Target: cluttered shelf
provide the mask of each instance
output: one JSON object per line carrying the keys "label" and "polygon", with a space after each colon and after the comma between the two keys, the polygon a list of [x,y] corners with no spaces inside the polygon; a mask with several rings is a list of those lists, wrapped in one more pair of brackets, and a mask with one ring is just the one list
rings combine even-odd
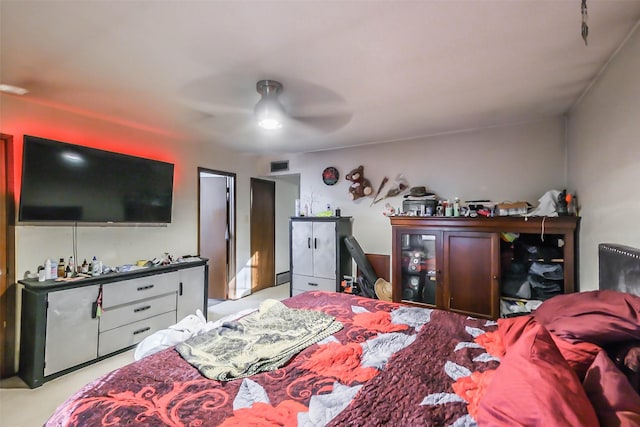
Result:
{"label": "cluttered shelf", "polygon": [[515,312],[531,311],[538,302],[560,293],[571,293],[578,289],[575,274],[577,237],[580,218],[575,216],[545,217],[428,217],[399,215],[390,217],[393,236],[393,300],[436,307],[482,317],[493,318],[512,315],[502,297],[519,298],[526,301],[514,308]]}

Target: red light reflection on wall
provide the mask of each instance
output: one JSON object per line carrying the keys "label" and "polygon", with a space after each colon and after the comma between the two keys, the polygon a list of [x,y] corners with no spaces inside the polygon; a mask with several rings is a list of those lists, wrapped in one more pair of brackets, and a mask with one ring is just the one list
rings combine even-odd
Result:
{"label": "red light reflection on wall", "polygon": [[[14,175],[15,183],[14,188],[15,202],[18,207],[21,185],[23,138],[24,134],[108,151],[162,161],[174,164],[174,193],[180,185],[181,167],[176,161],[175,151],[167,147],[167,140],[172,140],[177,147],[177,141],[172,138],[151,134],[145,136],[145,140],[134,138],[128,139],[112,135],[95,135],[95,130],[62,125],[53,127],[49,124],[40,122],[36,120],[21,117],[20,119],[8,123],[3,120],[3,132],[13,136],[14,150]],[[160,147],[149,141],[155,139],[161,141],[164,146]],[[120,133],[127,128],[123,128],[114,133]],[[21,132],[10,131],[15,129]]]}

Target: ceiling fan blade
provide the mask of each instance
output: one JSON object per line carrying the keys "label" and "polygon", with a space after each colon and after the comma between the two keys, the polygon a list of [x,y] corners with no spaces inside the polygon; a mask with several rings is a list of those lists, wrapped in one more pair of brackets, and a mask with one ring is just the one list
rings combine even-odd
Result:
{"label": "ceiling fan blade", "polygon": [[179,100],[180,104],[188,108],[215,116],[230,114],[243,114],[248,115],[253,114],[253,109],[245,106],[219,105],[210,102],[195,100]]}
{"label": "ceiling fan blade", "polygon": [[346,126],[351,120],[353,116],[351,112],[337,112],[333,114],[314,115],[310,115],[298,116],[300,115],[291,116],[291,119],[302,123],[307,126],[324,133],[332,132]]}
{"label": "ceiling fan blade", "polygon": [[252,124],[252,114],[247,114],[244,112],[228,112],[220,113],[211,109],[193,109],[189,108],[184,111],[183,118],[188,126],[193,126],[208,134],[229,135],[237,134]]}

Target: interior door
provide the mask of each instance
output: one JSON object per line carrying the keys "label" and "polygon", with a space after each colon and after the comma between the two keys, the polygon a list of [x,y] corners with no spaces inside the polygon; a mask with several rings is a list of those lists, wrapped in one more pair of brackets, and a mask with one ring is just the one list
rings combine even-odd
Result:
{"label": "interior door", "polygon": [[14,374],[15,328],[15,296],[16,292],[15,277],[13,270],[15,256],[14,231],[14,211],[12,137],[5,134],[0,134],[0,249],[0,299],[0,378],[5,378]]}
{"label": "interior door", "polygon": [[199,180],[200,189],[199,204],[199,255],[209,259],[208,288],[208,298],[215,299],[228,299],[228,276],[230,236],[229,223],[229,201],[227,177],[201,172]]}
{"label": "interior door", "polygon": [[251,178],[251,187],[250,225],[251,235],[252,293],[275,285],[275,182],[253,178]]}

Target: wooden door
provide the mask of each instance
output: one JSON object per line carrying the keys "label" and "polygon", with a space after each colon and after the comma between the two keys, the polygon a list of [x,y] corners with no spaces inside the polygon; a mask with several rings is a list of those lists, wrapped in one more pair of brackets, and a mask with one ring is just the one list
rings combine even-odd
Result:
{"label": "wooden door", "polygon": [[208,298],[215,299],[227,299],[229,294],[228,283],[229,249],[230,243],[228,190],[227,177],[205,173],[200,173],[199,184],[200,188],[199,193],[199,255],[209,259],[208,280]]}
{"label": "wooden door", "polygon": [[444,299],[445,309],[480,317],[497,318],[499,313],[499,237],[497,233],[472,232],[445,232],[444,237],[444,270],[445,274]]}
{"label": "wooden door", "polygon": [[251,235],[252,293],[275,285],[275,182],[253,178],[251,178],[251,187],[250,225]]}
{"label": "wooden door", "polygon": [[15,266],[15,251],[14,226],[15,216],[14,207],[13,156],[12,145],[13,139],[10,135],[0,134],[0,189],[1,193],[0,202],[0,248],[4,248],[0,252],[0,374],[0,378],[5,378],[11,376],[15,373],[14,365],[15,337],[15,305],[16,287],[14,270]]}

